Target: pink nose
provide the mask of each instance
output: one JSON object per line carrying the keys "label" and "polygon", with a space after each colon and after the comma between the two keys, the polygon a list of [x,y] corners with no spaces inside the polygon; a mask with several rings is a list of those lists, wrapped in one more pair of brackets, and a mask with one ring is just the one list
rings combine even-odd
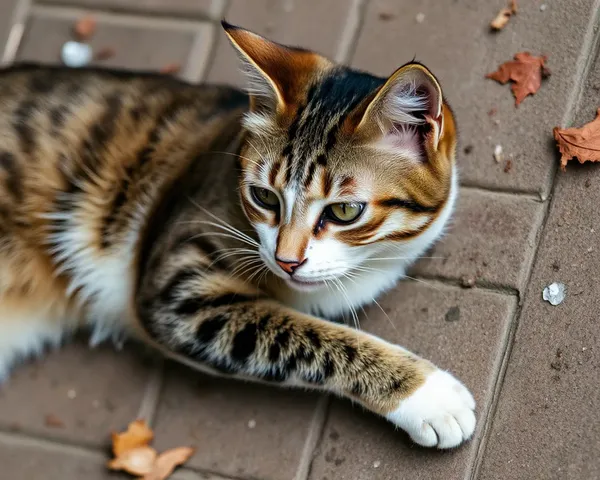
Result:
{"label": "pink nose", "polygon": [[275,259],[277,264],[281,267],[282,270],[291,275],[293,274],[296,269],[306,262],[306,259],[305,259],[301,261],[292,260],[294,261],[284,260],[280,259],[276,257]]}

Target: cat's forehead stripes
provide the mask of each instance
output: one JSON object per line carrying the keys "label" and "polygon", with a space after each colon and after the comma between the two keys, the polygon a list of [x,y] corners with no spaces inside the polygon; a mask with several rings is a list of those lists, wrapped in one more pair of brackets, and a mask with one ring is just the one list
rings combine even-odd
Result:
{"label": "cat's forehead stripes", "polygon": [[341,127],[346,117],[365,97],[382,84],[384,80],[365,73],[351,71],[345,68],[336,68],[325,72],[323,77],[316,80],[309,89],[305,101],[298,106],[295,116],[288,129],[287,141],[281,152],[286,171],[285,184],[293,183],[306,188],[311,184],[318,170],[326,168],[328,156],[337,142]]}

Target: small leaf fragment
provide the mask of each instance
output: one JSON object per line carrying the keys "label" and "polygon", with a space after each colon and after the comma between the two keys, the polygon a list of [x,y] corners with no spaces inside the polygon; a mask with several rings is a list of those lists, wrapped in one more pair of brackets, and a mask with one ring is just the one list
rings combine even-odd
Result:
{"label": "small leaf fragment", "polygon": [[174,62],[166,65],[162,67],[159,71],[159,73],[169,75],[173,75],[179,73],[181,69],[181,64]]}
{"label": "small leaf fragment", "polygon": [[133,448],[122,453],[114,459],[109,461],[108,464],[109,469],[114,470],[122,470],[134,475],[146,475],[153,471],[157,457],[157,453],[153,448],[146,445]]}
{"label": "small leaf fragment", "polygon": [[491,29],[495,31],[499,31],[503,29],[506,25],[511,17],[517,13],[517,7],[516,0],[511,0],[508,8],[502,8],[495,17],[490,24]]}
{"label": "small leaf fragment", "polygon": [[565,172],[567,163],[573,158],[577,158],[580,163],[589,162],[600,162],[600,109],[599,107],[595,119],[579,128],[560,129],[558,126],[553,129],[554,137],[557,143],[561,156],[560,162],[561,170]]}
{"label": "small leaf fragment", "polygon": [[112,47],[102,47],[101,49],[97,51],[94,55],[94,60],[99,61],[103,61],[113,57],[116,55],[116,50]]}
{"label": "small leaf fragment", "polygon": [[153,439],[153,433],[144,420],[139,419],[129,424],[127,431],[120,433],[112,433],[113,452],[116,458],[129,450],[136,448],[136,447],[147,446],[149,442]]}
{"label": "small leaf fragment", "polygon": [[497,71],[487,74],[486,78],[495,80],[502,84],[512,81],[512,89],[516,102],[516,107],[520,104],[526,96],[535,94],[541,86],[542,79],[550,75],[550,72],[545,65],[547,58],[546,56],[535,57],[528,52],[520,52],[515,55],[513,61],[506,62],[499,66]]}
{"label": "small leaf fragment", "polygon": [[172,474],[176,467],[187,462],[194,452],[194,448],[188,447],[178,447],[166,451],[160,454],[154,463],[154,467],[151,472],[145,474],[142,480],[165,480]]}

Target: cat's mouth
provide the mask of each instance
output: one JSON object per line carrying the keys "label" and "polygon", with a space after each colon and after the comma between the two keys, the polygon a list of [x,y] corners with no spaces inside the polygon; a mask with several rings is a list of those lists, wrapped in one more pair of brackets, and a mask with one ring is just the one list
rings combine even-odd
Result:
{"label": "cat's mouth", "polygon": [[293,288],[297,290],[304,291],[310,291],[318,289],[326,285],[326,282],[323,280],[310,281],[299,278],[292,276],[285,279],[287,284]]}

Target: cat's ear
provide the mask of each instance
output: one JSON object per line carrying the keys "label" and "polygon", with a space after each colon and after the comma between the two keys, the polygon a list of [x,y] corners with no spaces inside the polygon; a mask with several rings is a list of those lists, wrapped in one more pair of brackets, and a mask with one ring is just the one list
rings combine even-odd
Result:
{"label": "cat's ear", "polygon": [[346,127],[356,135],[368,141],[374,141],[387,148],[406,148],[417,151],[427,150],[431,147],[436,150],[443,128],[443,99],[441,87],[432,73],[421,64],[411,63],[396,70],[381,87],[364,100],[348,117]]}
{"label": "cat's ear", "polygon": [[312,76],[324,58],[310,51],[285,46],[271,41],[257,34],[222,21],[222,25],[229,39],[235,48],[242,62],[244,72],[247,78],[248,86],[247,90],[251,98],[251,110],[266,109],[274,113],[282,113],[299,103]]}

